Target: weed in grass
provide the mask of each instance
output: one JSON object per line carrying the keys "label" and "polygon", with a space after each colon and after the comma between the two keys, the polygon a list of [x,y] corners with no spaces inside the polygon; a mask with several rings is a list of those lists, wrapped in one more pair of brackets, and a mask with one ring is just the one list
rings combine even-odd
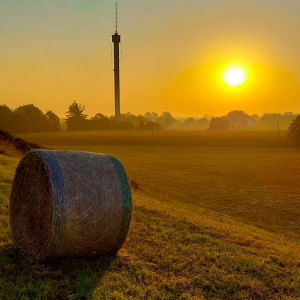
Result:
{"label": "weed in grass", "polygon": [[139,189],[139,184],[134,180],[130,180],[130,185],[132,189]]}

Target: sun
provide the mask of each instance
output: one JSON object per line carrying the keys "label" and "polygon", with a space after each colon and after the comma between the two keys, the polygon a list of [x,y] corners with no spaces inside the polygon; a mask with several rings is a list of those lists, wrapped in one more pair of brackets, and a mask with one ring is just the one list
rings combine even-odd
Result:
{"label": "sun", "polygon": [[231,64],[223,69],[221,73],[220,78],[223,84],[224,84],[228,87],[233,88],[238,88],[242,86],[247,82],[248,78],[248,73],[247,69],[243,66],[238,64]]}

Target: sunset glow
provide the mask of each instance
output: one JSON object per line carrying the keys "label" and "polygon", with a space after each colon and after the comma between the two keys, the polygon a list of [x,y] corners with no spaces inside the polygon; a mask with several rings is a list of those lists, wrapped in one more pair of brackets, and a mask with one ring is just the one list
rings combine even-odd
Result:
{"label": "sunset glow", "polygon": [[[168,111],[177,116],[223,115],[232,110],[241,109],[250,114],[262,114],[266,112],[300,112],[300,80],[300,20],[299,1],[289,0],[259,1],[187,1],[171,0],[155,2],[133,0],[118,2],[118,31],[121,36],[120,65],[120,98],[121,113],[143,114],[148,111],[160,113]],[[63,119],[69,105],[75,100],[86,107],[86,113],[90,118],[99,112],[109,116],[114,114],[114,80],[111,35],[115,28],[115,2],[90,0],[82,1],[62,1],[54,0],[49,2],[29,1],[1,1],[0,6],[1,32],[0,75],[0,102],[14,109],[21,105],[32,103],[43,111],[52,110]]]}

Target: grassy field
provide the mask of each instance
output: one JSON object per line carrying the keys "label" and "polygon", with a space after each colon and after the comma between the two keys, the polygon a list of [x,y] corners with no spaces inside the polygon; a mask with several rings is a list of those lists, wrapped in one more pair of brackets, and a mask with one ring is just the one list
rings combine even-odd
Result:
{"label": "grassy field", "polygon": [[[178,134],[171,132],[168,145],[166,132],[160,137],[167,145],[133,143],[134,139],[128,135],[109,145],[109,133],[88,133],[88,137],[77,133],[21,136],[26,139],[58,149],[71,149],[107,153],[120,157],[130,178],[138,182],[141,188],[133,192],[133,217],[127,241],[116,257],[97,257],[86,259],[71,259],[48,262],[40,264],[25,259],[13,250],[10,238],[8,207],[10,188],[18,158],[0,155],[1,210],[0,253],[0,299],[300,299],[300,288],[299,203],[300,155],[299,150],[291,148],[273,148],[253,147],[249,148],[182,146],[192,136],[179,138]],[[125,145],[119,145],[123,140]]]}
{"label": "grassy field", "polygon": [[286,136],[286,131],[280,131],[279,137],[277,131],[200,131],[177,131],[173,130],[167,131],[154,131],[152,136],[152,131],[114,131],[94,131],[72,132],[44,133],[20,135],[23,138],[29,141],[43,145],[104,145],[127,146],[189,146],[212,147],[288,147],[292,146]]}
{"label": "grassy field", "polygon": [[129,177],[139,183],[145,193],[163,199],[169,199],[207,209],[244,220],[256,225],[278,231],[300,235],[300,166],[300,153],[297,149],[237,148],[170,147],[129,147],[73,145],[67,146],[51,146],[56,149],[70,149],[112,154],[118,157],[124,164]]}
{"label": "grassy field", "polygon": [[[117,156],[124,164],[130,178],[138,182],[146,193],[165,199],[170,199],[206,208],[227,215],[245,220],[253,224],[278,231],[282,231],[300,236],[300,185],[300,151],[296,148],[260,147],[253,145],[261,145],[261,141],[265,140],[271,145],[278,141],[277,137],[273,131],[265,132],[187,132],[154,132],[157,136],[152,145],[145,145],[146,141],[152,140],[149,132],[100,132],[79,133],[75,132],[51,133],[44,136],[40,134],[21,136],[25,139],[38,143],[44,144],[55,149],[68,149],[107,153]],[[194,144],[199,141],[209,145],[221,140],[221,144],[231,145],[233,141],[241,141],[246,138],[253,147],[215,147],[185,146]]]}

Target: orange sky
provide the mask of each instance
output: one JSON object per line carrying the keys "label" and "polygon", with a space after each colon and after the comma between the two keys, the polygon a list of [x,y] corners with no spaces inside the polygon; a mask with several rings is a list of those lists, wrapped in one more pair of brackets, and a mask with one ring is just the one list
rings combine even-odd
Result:
{"label": "orange sky", "polygon": [[[160,1],[156,0],[119,0],[119,31],[122,43],[121,82],[121,112],[141,113],[169,111],[176,116],[223,115],[232,110],[243,110],[249,114],[269,112],[300,112],[300,0],[247,1],[171,0]],[[40,3],[36,1],[16,1],[0,0],[0,32],[1,36],[0,59],[0,103],[15,108],[20,105],[32,103],[44,111],[52,110],[62,118],[73,100],[86,106],[86,113],[91,116],[98,112],[108,115],[114,114],[113,67],[111,60],[111,35],[114,31],[114,2],[88,0],[44,1]],[[249,79],[246,85],[239,89],[229,89],[220,83],[219,76],[221,69],[231,62],[238,62],[246,66],[249,72]]]}

